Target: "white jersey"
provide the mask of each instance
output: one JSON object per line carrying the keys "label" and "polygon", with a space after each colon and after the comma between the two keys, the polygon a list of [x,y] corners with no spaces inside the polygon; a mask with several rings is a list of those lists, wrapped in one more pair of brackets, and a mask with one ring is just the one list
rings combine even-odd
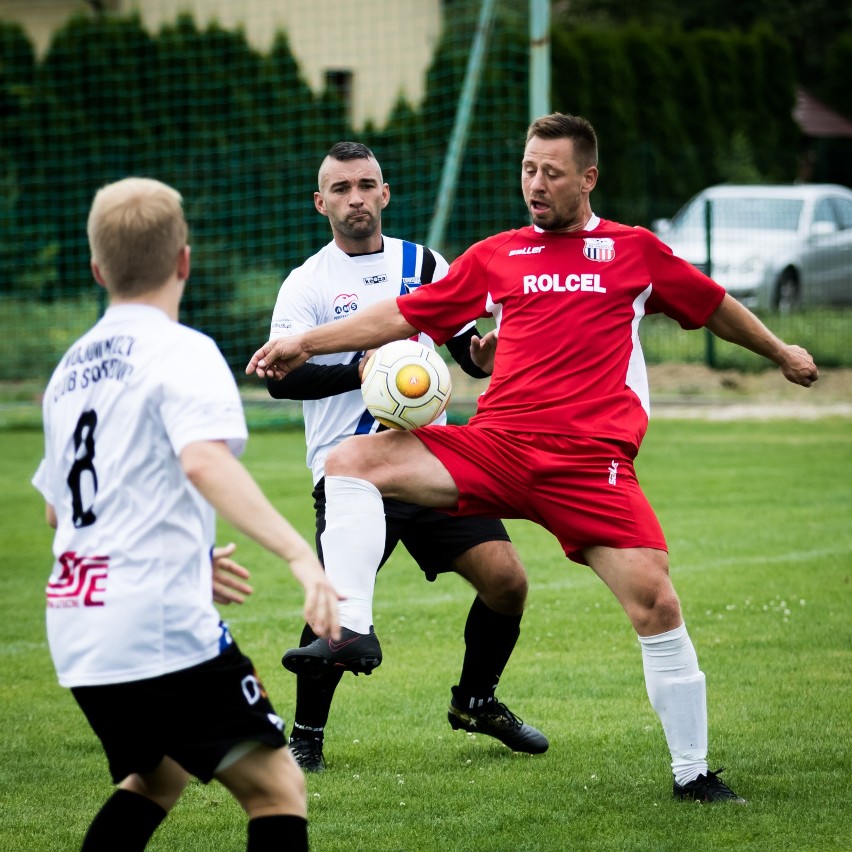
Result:
{"label": "white jersey", "polygon": [[[384,236],[382,251],[366,255],[349,256],[332,241],[289,274],[280,288],[271,323],[270,338],[299,334],[318,325],[355,316],[357,312],[377,302],[401,295],[421,285],[422,279],[437,280],[447,274],[448,264],[444,258],[420,245]],[[324,476],[324,465],[327,453],[348,436],[375,432],[379,425],[365,408],[360,391],[354,390],[322,399],[303,401],[308,466],[312,472],[314,485]],[[320,365],[336,365],[352,363],[364,356],[360,351],[313,356],[308,363]],[[423,333],[416,337],[422,343],[434,349],[433,339]],[[424,255],[434,257],[434,271],[429,275],[431,263],[427,261],[424,274]],[[442,414],[436,423],[446,422],[446,415]]]}
{"label": "white jersey", "polygon": [[211,338],[171,320],[158,308],[135,304],[109,307],[101,321],[69,348],[50,380],[43,402],[45,456],[32,482],[56,511],[58,524],[54,542],[55,565],[46,590],[48,641],[61,685],[71,687],[126,682],[161,675],[213,659],[232,641],[212,602],[211,550],[215,539],[215,512],[187,480],[179,461],[180,451],[193,441],[222,440],[238,455],[248,438],[241,402],[231,371]]}

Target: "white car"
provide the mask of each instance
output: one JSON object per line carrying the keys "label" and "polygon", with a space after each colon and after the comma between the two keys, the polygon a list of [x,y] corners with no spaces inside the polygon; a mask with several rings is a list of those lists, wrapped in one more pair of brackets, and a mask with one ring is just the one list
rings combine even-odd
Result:
{"label": "white car", "polygon": [[692,199],[670,220],[657,220],[652,226],[654,231],[675,253],[706,272],[733,296],[751,309],[789,312],[804,306],[831,304],[852,304],[852,189],[832,184],[799,184],[795,185],[721,185],[704,190]]}

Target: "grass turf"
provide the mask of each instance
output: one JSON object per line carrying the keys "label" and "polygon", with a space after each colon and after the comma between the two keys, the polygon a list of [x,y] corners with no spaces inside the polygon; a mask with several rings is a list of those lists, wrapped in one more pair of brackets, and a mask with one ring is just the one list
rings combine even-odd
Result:
{"label": "grass turf", "polygon": [[[668,535],[674,579],[708,684],[711,766],[728,765],[724,778],[751,802],[747,808],[709,807],[672,801],[665,739],[645,694],[636,637],[613,597],[589,571],[566,561],[554,539],[530,523],[510,522],[510,530],[531,576],[531,589],[520,640],[497,695],[552,740],[548,754],[534,757],[515,755],[491,739],[451,731],[445,719],[447,701],[461,664],[463,625],[473,592],[455,575],[427,584],[402,551],[383,569],[377,586],[376,625],[386,659],[371,678],[346,676],[336,696],[326,740],[327,773],[307,777],[312,847],[316,852],[444,852],[556,852],[560,850],[848,850],[852,769],[850,758],[852,506],[850,420],[830,419],[814,422],[653,422],[638,463],[640,477]],[[50,539],[39,496],[28,483],[42,451],[38,432],[0,432],[4,465],[0,495],[7,562],[0,576],[3,734],[1,850],[75,850],[90,820],[111,789],[100,748],[68,692],[57,686],[43,632],[43,590],[50,566]],[[256,593],[244,606],[222,609],[243,649],[253,658],[281,715],[292,718],[294,679],[278,664],[282,650],[298,641],[302,597],[284,566],[223,525],[219,541],[237,540],[239,558],[252,569]],[[243,814],[220,786],[193,783],[148,848],[152,850],[240,850],[246,845]],[[244,460],[274,501],[305,535],[312,536],[313,516],[301,433],[253,435]]]}

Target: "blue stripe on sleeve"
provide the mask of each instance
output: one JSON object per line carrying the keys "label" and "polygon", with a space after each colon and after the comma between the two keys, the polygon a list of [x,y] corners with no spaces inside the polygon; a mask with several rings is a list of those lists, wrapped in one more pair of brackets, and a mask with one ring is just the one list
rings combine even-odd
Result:
{"label": "blue stripe on sleeve", "polygon": [[360,418],[354,434],[369,434],[372,430],[373,427],[376,422],[375,419],[368,410],[365,410]]}
{"label": "blue stripe on sleeve", "polygon": [[402,261],[402,279],[400,285],[400,296],[408,293],[415,278],[416,266],[417,246],[409,241],[402,241],[403,258]]}

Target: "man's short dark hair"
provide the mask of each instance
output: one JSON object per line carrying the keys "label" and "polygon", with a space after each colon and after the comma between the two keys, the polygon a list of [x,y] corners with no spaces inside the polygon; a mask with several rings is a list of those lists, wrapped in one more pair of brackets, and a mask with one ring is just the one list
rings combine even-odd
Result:
{"label": "man's short dark hair", "polygon": [[579,116],[560,113],[554,113],[537,119],[530,124],[525,141],[529,142],[533,137],[543,139],[559,139],[566,138],[572,140],[575,160],[580,168],[585,168],[597,164],[598,154],[596,133],[590,122]]}
{"label": "man's short dark hair", "polygon": [[372,151],[365,145],[361,143],[349,141],[340,141],[331,146],[326,156],[338,161],[348,161],[360,159],[377,159]]}

